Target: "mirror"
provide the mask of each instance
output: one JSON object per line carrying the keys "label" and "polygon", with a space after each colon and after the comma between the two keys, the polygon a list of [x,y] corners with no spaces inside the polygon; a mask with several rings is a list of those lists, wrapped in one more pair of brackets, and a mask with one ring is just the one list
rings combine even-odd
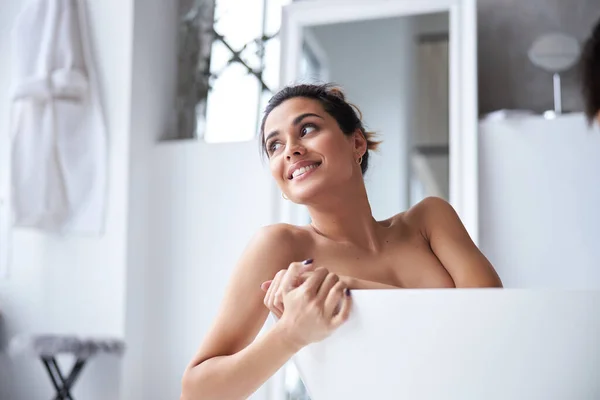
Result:
{"label": "mirror", "polygon": [[331,81],[341,86],[350,102],[358,106],[362,113],[367,130],[375,131],[382,142],[379,150],[370,157],[370,169],[364,177],[375,218],[384,219],[415,204],[427,196],[438,196],[449,200],[449,165],[448,161],[449,103],[448,12],[303,27],[302,61],[299,80],[309,82]]}
{"label": "mirror", "polygon": [[[379,150],[371,154],[370,167],[364,177],[375,218],[384,219],[408,208],[428,196],[438,196],[446,199],[453,205],[474,241],[478,242],[477,207],[477,123],[475,23],[475,8],[473,0],[447,0],[434,4],[394,0],[347,3],[344,14],[332,3],[297,2],[285,7],[282,22],[282,57],[281,86],[299,82],[333,82],[342,87],[349,101],[357,105],[363,114],[363,121],[368,130],[377,132],[382,143]],[[303,206],[278,200],[280,221],[297,224],[306,224],[309,217]]]}
{"label": "mirror", "polygon": [[[331,82],[340,86],[348,101],[360,108],[366,129],[377,133],[382,142],[379,149],[371,154],[369,169],[365,175],[365,182],[374,217],[384,219],[409,208],[428,196],[438,196],[446,199],[454,206],[473,239],[477,242],[477,124],[475,36],[475,6],[473,0],[445,0],[432,4],[408,0],[345,3],[343,13],[331,2],[299,2],[285,7],[282,22],[282,55],[281,86],[298,82],[315,83]],[[305,400],[310,399],[295,367],[290,363],[285,369],[285,400]],[[278,201],[281,222],[305,224],[310,220],[305,207]]]}
{"label": "mirror", "polygon": [[[449,12],[438,12],[425,14],[307,26],[302,29],[302,53],[298,81],[310,83],[333,82],[342,88],[348,101],[360,109],[366,129],[377,133],[377,140],[383,141],[378,150],[370,155],[370,166],[364,178],[374,217],[379,220],[386,219],[430,196],[439,196],[449,201]],[[305,400],[307,396],[292,365],[287,374],[288,400]]]}

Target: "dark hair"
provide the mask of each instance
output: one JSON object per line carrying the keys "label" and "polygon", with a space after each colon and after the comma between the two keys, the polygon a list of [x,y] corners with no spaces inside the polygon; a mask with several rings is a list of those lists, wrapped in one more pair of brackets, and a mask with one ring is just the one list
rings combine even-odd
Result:
{"label": "dark hair", "polygon": [[591,35],[584,45],[581,58],[582,78],[582,88],[585,104],[585,112],[589,122],[591,125],[596,116],[600,111],[600,19],[593,29]]}
{"label": "dark hair", "polygon": [[327,84],[300,84],[285,87],[274,95],[269,101],[265,110],[260,129],[260,140],[259,144],[264,155],[267,151],[264,141],[264,130],[267,117],[275,108],[287,100],[298,97],[302,97],[319,101],[325,111],[335,119],[343,133],[349,136],[358,130],[365,138],[367,142],[367,150],[362,157],[361,168],[363,175],[368,168],[369,150],[376,150],[380,142],[373,140],[375,133],[366,131],[361,120],[362,115],[359,109],[345,100],[345,96],[341,89],[330,83]]}

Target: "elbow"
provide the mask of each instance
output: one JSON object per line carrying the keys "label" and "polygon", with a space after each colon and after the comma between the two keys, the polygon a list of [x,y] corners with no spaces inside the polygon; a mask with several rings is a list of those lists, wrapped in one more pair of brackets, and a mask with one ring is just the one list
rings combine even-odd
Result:
{"label": "elbow", "polygon": [[194,366],[189,366],[184,373],[181,382],[181,395],[179,400],[224,400],[222,393],[223,390],[214,384],[215,380],[207,370],[203,364],[199,364]]}
{"label": "elbow", "polygon": [[184,373],[181,382],[181,392],[180,399],[178,400],[193,400],[192,392],[191,387],[192,389],[191,369],[187,368]]}
{"label": "elbow", "polygon": [[[206,391],[202,391],[202,378],[198,372],[198,366],[193,367],[189,366],[185,371],[182,378],[181,383],[181,393],[180,400],[195,400],[201,398],[201,393]],[[204,394],[203,398],[205,398],[205,392]]]}

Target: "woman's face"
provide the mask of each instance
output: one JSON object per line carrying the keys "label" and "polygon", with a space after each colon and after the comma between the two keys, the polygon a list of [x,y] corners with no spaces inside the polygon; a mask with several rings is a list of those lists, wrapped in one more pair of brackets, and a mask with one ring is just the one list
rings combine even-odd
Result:
{"label": "woman's face", "polygon": [[301,97],[297,97],[285,101],[270,112],[265,122],[264,130],[265,146],[269,159],[270,170],[280,189],[289,199],[301,204],[306,204],[311,198],[329,188],[347,181],[357,174],[361,175],[360,165],[356,162],[366,149],[366,143],[362,134],[345,135],[334,118],[325,111],[319,101]]}

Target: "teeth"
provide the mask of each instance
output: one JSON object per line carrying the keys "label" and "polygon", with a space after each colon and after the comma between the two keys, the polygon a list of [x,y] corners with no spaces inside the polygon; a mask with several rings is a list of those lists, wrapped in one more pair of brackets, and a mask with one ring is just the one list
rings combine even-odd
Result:
{"label": "teeth", "polygon": [[295,178],[303,174],[312,169],[316,168],[318,166],[315,164],[304,167],[302,167],[293,171],[292,176],[292,178]]}

